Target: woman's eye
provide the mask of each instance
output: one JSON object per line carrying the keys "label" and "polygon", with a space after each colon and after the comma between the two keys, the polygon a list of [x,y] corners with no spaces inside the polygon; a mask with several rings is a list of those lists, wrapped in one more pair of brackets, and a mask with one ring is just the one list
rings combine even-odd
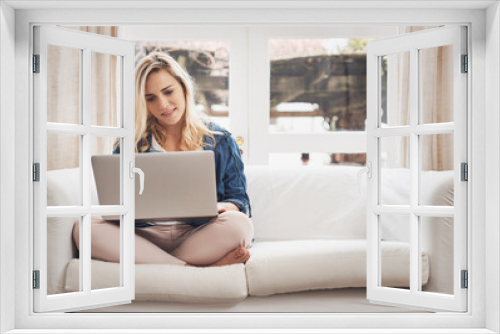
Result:
{"label": "woman's eye", "polygon": [[167,95],[171,95],[173,92],[173,90],[167,90],[169,91],[165,91],[166,96]]}
{"label": "woman's eye", "polygon": [[151,102],[153,102],[155,98],[153,97],[146,99],[146,101]]}

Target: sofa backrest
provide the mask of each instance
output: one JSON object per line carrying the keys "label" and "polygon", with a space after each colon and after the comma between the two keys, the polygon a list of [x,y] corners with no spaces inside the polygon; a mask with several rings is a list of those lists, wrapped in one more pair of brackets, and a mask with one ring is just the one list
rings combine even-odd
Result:
{"label": "sofa backrest", "polygon": [[[80,169],[78,168],[74,168],[72,169],[68,169],[52,170],[47,172],[47,205],[75,205],[80,201],[79,192],[81,192]],[[91,168],[91,205],[98,205],[98,199],[93,172]]]}
{"label": "sofa backrest", "polygon": [[[329,239],[366,239],[366,174],[361,178],[360,187],[362,194],[358,193],[357,174],[362,167],[346,166],[336,166],[314,167],[310,166],[290,167],[277,167],[249,165],[245,168],[248,184],[248,189],[252,210],[252,218],[255,228],[255,240]],[[453,171],[425,171],[421,181],[424,202],[434,205],[453,205]],[[410,205],[410,173],[408,169],[382,169],[381,174],[381,187],[385,204],[398,205]],[[384,240],[409,242],[409,222],[408,215],[384,215],[381,233]]]}
{"label": "sofa backrest", "polygon": [[248,189],[252,210],[252,218],[255,228],[255,240],[282,240],[305,239],[346,238],[364,239],[366,235],[365,223],[366,219],[366,191],[360,195],[357,186],[357,173],[360,167],[300,167],[294,168],[259,166],[247,166],[245,172],[247,177]]}

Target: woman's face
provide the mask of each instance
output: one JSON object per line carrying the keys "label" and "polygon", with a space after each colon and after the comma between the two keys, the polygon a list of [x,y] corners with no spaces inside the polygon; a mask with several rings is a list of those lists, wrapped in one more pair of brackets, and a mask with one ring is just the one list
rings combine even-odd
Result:
{"label": "woman's face", "polygon": [[159,123],[166,127],[176,126],[180,126],[185,112],[185,93],[180,83],[171,75],[165,70],[160,70],[150,73],[146,81],[145,90],[145,98],[148,111],[157,119]]}

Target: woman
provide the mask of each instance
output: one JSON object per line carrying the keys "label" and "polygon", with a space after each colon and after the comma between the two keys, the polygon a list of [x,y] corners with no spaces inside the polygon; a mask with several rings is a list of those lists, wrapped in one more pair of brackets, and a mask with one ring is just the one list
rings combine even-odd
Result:
{"label": "woman", "polygon": [[[249,198],[246,192],[246,179],[238,146],[227,130],[215,124],[205,121],[195,108],[193,84],[189,76],[175,60],[169,56],[155,52],[143,58],[137,66],[135,74],[136,93],[135,98],[135,132],[136,152],[162,152],[200,150],[213,150],[215,155],[218,208],[219,216],[210,220],[179,222],[150,222],[136,226],[135,245],[136,263],[154,263],[175,264],[189,266],[219,266],[246,262],[250,256],[248,249],[253,237],[253,225],[248,217],[250,210]],[[92,258],[113,262],[119,262],[119,226],[101,219],[93,219],[92,224]],[[74,225],[73,236],[78,248],[79,238],[78,224]],[[115,145],[114,153],[119,153],[120,147]]]}

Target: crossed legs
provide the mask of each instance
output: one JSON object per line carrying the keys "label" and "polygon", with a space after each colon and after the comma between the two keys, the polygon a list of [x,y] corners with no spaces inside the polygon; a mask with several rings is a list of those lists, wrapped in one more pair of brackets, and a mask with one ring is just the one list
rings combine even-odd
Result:
{"label": "crossed legs", "polygon": [[[135,260],[136,264],[153,263],[198,266],[204,267],[209,266],[218,266],[246,262],[250,255],[248,250],[253,236],[253,225],[250,219],[241,212],[229,211],[221,214],[205,225],[198,227],[194,227],[187,225],[159,226],[136,229],[135,238]],[[92,258],[110,262],[119,262],[120,256],[119,246],[120,242],[120,231],[119,226],[95,217],[92,221],[91,234],[91,250]],[[73,238],[78,249],[79,247],[79,227],[77,222],[73,229]]]}
{"label": "crossed legs", "polygon": [[176,248],[170,254],[190,265],[198,266],[221,265],[226,265],[234,263],[243,263],[247,261],[250,255],[247,249],[250,245],[252,240],[254,229],[251,221],[247,216],[240,212],[232,211],[228,211],[221,214],[206,225],[201,227],[191,232],[189,236]]}

